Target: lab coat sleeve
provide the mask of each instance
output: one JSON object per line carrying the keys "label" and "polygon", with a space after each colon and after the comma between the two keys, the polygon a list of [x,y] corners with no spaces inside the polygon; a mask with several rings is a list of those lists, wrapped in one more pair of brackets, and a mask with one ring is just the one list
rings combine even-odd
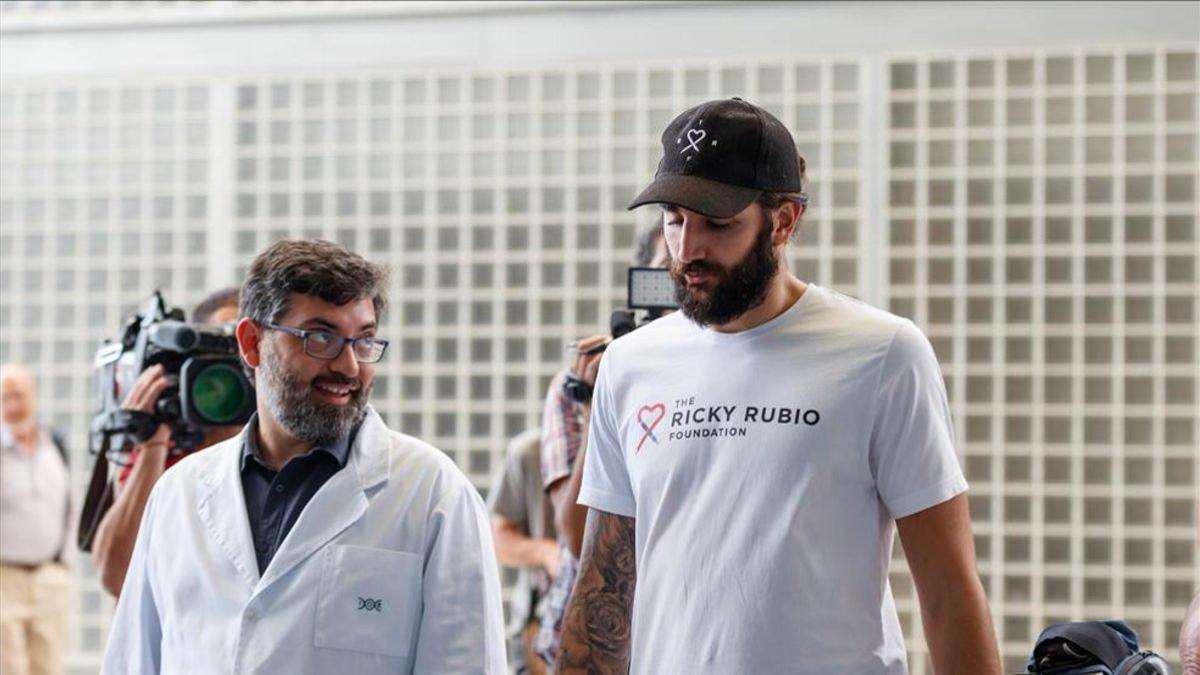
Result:
{"label": "lab coat sleeve", "polygon": [[498,569],[490,533],[489,518],[482,499],[471,485],[463,484],[447,493],[440,501],[431,518],[423,581],[423,611],[420,623],[413,672],[418,673],[502,675],[506,673],[505,638]]}
{"label": "lab coat sleeve", "polygon": [[101,670],[101,675],[142,675],[161,672],[162,627],[148,568],[155,512],[155,489],[147,503],[128,569],[117,605]]}

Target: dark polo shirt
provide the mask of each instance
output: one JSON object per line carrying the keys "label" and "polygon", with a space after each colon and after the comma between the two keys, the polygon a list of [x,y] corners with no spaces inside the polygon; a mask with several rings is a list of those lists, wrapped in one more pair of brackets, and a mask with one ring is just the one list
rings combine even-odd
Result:
{"label": "dark polo shirt", "polygon": [[241,468],[241,477],[250,528],[260,575],[264,572],[275,554],[307,504],[328,479],[345,466],[352,440],[357,428],[348,436],[329,446],[315,446],[306,454],[292,458],[281,470],[275,472],[262,458],[256,441],[258,420],[256,413],[248,422],[245,432]]}

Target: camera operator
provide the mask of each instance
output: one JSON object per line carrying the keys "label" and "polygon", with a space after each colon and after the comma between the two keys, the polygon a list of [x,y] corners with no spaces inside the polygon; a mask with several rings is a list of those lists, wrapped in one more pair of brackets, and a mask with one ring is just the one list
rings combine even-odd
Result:
{"label": "camera operator", "polygon": [[[584,450],[590,415],[590,398],[584,401],[574,400],[565,393],[563,386],[569,377],[577,378],[586,389],[594,387],[603,351],[597,350],[609,340],[608,335],[596,335],[577,342],[572,367],[557,374],[551,381],[542,418],[541,468],[543,486],[553,507],[557,539],[560,547],[558,569],[548,593],[538,634],[534,643],[534,650],[552,667],[557,654],[566,604],[577,573],[585,523],[588,508],[577,503],[584,469]],[[635,246],[633,266],[667,267],[669,257],[661,227],[649,227],[641,233]]]}
{"label": "camera operator", "polygon": [[[152,488],[164,471],[186,455],[171,453],[170,428],[163,423],[152,438],[132,448],[129,464],[122,468],[117,480],[115,501],[97,526],[93,547],[94,562],[103,587],[114,596],[119,596],[127,571],[144,509]],[[155,365],[142,372],[131,389],[124,404],[124,408],[150,413],[161,395],[170,385],[161,365]],[[239,289],[231,287],[213,293],[196,306],[192,321],[200,324],[219,325],[237,321]],[[210,427],[201,449],[236,435],[241,426]]]}

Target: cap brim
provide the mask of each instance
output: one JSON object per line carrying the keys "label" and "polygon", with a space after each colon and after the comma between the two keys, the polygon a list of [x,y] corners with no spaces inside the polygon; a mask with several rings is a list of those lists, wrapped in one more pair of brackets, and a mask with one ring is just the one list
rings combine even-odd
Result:
{"label": "cap brim", "polygon": [[627,208],[631,210],[647,204],[672,204],[714,218],[729,218],[741,212],[762,194],[762,190],[723,183],[708,179],[690,175],[664,175],[657,178],[631,202]]}

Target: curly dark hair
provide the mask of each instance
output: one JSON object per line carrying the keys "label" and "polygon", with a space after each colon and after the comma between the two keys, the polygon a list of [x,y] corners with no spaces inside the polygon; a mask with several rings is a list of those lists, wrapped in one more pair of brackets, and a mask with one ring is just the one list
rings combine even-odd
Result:
{"label": "curly dark hair", "polygon": [[241,289],[239,314],[260,324],[275,322],[289,310],[292,293],[306,294],[339,306],[361,298],[371,298],[378,321],[386,306],[387,268],[368,261],[357,254],[337,244],[319,240],[280,240],[271,245],[252,261]]}

